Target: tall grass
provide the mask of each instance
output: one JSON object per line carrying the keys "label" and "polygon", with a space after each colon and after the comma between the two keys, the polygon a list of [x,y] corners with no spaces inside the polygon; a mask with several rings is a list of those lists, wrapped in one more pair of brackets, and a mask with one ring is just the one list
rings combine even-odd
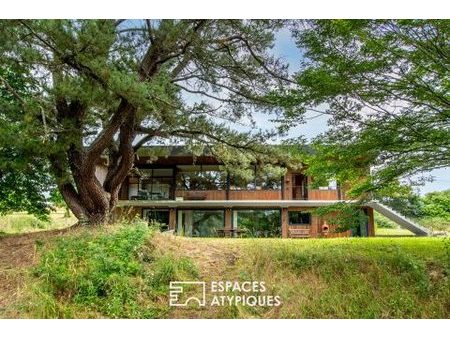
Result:
{"label": "tall grass", "polygon": [[109,232],[101,231],[83,231],[78,235],[61,238],[42,254],[40,263],[33,271],[33,286],[30,291],[26,309],[28,316],[42,318],[106,317],[111,318],[148,318],[163,317],[168,310],[167,303],[158,302],[161,296],[166,294],[168,281],[173,279],[197,276],[194,266],[187,260],[176,261],[167,256],[155,255],[149,241],[154,231],[148,227],[146,223],[132,223]]}
{"label": "tall grass", "polygon": [[11,214],[0,216],[0,234],[6,235],[9,234],[17,234],[37,231],[58,229],[70,226],[77,222],[76,218],[71,213],[68,218],[63,209],[59,209],[56,211],[51,213],[48,220],[46,221],[41,220],[32,215],[22,212],[16,212]]}
{"label": "tall grass", "polygon": [[[177,318],[181,317],[210,318],[450,318],[450,242],[448,238],[353,238],[300,240],[278,239],[191,239],[158,235],[144,223],[131,223],[107,230],[81,230],[42,247],[40,261],[27,282],[26,294],[22,316],[37,318]],[[169,308],[169,281],[196,281],[264,281],[270,294],[281,296],[282,305],[278,308],[241,306],[190,308]]]}
{"label": "tall grass", "polygon": [[[449,259],[449,243],[447,239],[406,239],[348,239],[298,241],[274,242],[255,242],[246,246],[245,260],[241,259],[239,268],[244,276],[253,280],[264,280],[274,288],[273,292],[281,296],[284,304],[276,315],[283,318],[448,318],[450,309],[450,286],[448,278],[450,272]],[[258,317],[274,316],[269,309],[259,309]],[[253,317],[255,309],[244,309],[240,312]]]}

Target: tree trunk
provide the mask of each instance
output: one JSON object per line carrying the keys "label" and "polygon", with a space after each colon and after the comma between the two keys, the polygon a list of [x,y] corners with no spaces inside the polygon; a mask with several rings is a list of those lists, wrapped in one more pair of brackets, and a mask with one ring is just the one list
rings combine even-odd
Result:
{"label": "tree trunk", "polygon": [[[132,145],[135,133],[135,115],[136,111],[127,101],[122,100],[116,112],[102,132],[92,144],[87,148],[83,145],[81,132],[78,136],[75,131],[70,135],[70,139],[65,139],[65,135],[61,135],[59,141],[63,144],[68,144],[67,150],[56,153],[49,157],[53,173],[57,179],[59,189],[69,208],[82,223],[96,226],[105,224],[111,221],[111,217],[117,203],[120,189],[122,183],[133,166],[134,153]],[[79,127],[78,119],[83,115],[82,108],[73,104],[69,105],[64,102],[59,102],[58,109],[63,117],[72,120],[75,126]],[[105,153],[108,148],[109,158],[108,171],[103,185],[95,175],[97,165]],[[115,144],[114,137],[118,132],[118,148],[114,150],[113,144]],[[81,127],[75,130],[80,131]]]}
{"label": "tree trunk", "polygon": [[118,186],[115,187],[112,193],[109,192],[103,187],[95,176],[91,177],[77,174],[78,178],[76,180],[76,192],[72,185],[66,184],[64,186],[60,186],[61,193],[68,206],[81,223],[91,226],[100,226],[112,222],[112,214],[117,204],[118,199],[118,195],[121,185],[129,170],[132,166],[132,162],[119,184],[119,179],[117,179]]}

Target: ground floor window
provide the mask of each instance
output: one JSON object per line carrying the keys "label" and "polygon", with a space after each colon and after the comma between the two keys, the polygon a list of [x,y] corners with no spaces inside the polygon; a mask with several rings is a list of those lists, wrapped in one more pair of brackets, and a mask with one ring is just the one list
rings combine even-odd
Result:
{"label": "ground floor window", "polygon": [[237,210],[235,213],[236,220],[235,221],[235,225],[239,231],[242,231],[242,235],[246,237],[281,237],[281,214],[280,210]]}
{"label": "ground floor window", "polygon": [[310,212],[298,211],[289,211],[288,213],[289,225],[311,225],[311,214]]}
{"label": "ground floor window", "polygon": [[224,210],[178,210],[177,229],[177,233],[187,236],[194,237],[217,237],[219,233],[224,227]]}
{"label": "ground floor window", "polygon": [[161,231],[163,231],[168,230],[169,220],[169,210],[167,209],[144,209],[143,212],[143,219],[148,221],[150,224],[153,223],[159,223],[160,225]]}

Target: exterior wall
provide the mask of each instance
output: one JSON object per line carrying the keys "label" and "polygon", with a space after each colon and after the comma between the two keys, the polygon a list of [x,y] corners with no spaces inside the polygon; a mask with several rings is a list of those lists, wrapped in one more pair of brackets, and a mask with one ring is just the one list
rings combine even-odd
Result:
{"label": "exterior wall", "polygon": [[[228,192],[225,190],[186,191],[182,190],[175,190],[174,195],[171,192],[171,196],[178,197],[182,197],[187,200],[270,200],[293,200],[293,195],[294,175],[298,174],[288,169],[282,181],[282,188],[279,190],[229,190]],[[333,189],[325,190],[308,188],[308,200],[338,200],[344,197],[344,189]],[[135,185],[139,180],[134,177],[128,177],[122,185],[118,199],[125,200],[129,199],[130,193],[130,189],[137,193]],[[97,166],[98,176],[101,181],[106,177],[106,167]],[[309,176],[307,186],[311,186],[313,181]]]}
{"label": "exterior wall", "polygon": [[229,200],[281,200],[281,190],[248,190],[236,191],[232,190],[230,191],[229,192]]}
{"label": "exterior wall", "polygon": [[210,200],[225,200],[226,198],[226,191],[224,190],[204,190],[200,191],[200,190],[197,191],[193,190],[189,191],[181,190],[176,190],[175,193],[175,197],[182,197],[187,200],[191,199]]}
{"label": "exterior wall", "polygon": [[283,192],[283,200],[291,200],[292,198],[293,177],[292,172],[291,170],[287,170],[287,171],[284,177],[283,186],[284,191]]}
{"label": "exterior wall", "polygon": [[[321,237],[322,231],[322,226],[323,220],[319,217],[311,214],[311,225],[289,225],[289,219],[287,219],[288,237],[297,238],[310,238]],[[311,209],[305,208],[289,208],[287,212],[296,211],[311,212]]]}
{"label": "exterior wall", "polygon": [[[308,189],[308,200],[339,200],[339,193],[338,189],[323,190],[319,189]],[[309,177],[308,178],[308,185],[311,186],[313,182],[313,181],[314,180]]]}
{"label": "exterior wall", "polygon": [[282,238],[286,238],[290,237],[289,231],[288,216],[288,209],[286,208],[282,208],[281,213],[281,220],[282,234]]}
{"label": "exterior wall", "polygon": [[227,208],[226,210],[225,208],[225,221],[224,228],[225,230],[229,230],[233,229],[233,215],[232,210],[231,208]]}
{"label": "exterior wall", "polygon": [[170,210],[169,208],[169,230],[175,230],[176,228],[176,217],[177,213],[175,208],[171,208]]}
{"label": "exterior wall", "polygon": [[326,190],[312,189],[308,191],[308,200],[337,200],[339,199],[337,190]]}

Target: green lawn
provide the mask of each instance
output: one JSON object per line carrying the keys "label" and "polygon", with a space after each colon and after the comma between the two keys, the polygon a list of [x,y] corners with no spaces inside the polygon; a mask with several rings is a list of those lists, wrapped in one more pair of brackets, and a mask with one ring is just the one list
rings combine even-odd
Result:
{"label": "green lawn", "polygon": [[415,234],[410,231],[406,229],[404,229],[397,227],[399,228],[377,228],[375,232],[375,236],[380,237],[391,237],[389,236],[396,237],[408,237],[415,236]]}
{"label": "green lawn", "polygon": [[[40,244],[38,252],[41,258],[30,270],[19,299],[3,316],[19,312],[21,317],[70,318],[103,317],[126,318],[449,318],[450,298],[449,272],[450,268],[450,244],[448,238],[352,238],[300,240],[288,239],[196,239],[154,234],[144,226],[128,225],[124,228],[91,231],[80,229],[59,239]],[[169,308],[169,281],[180,281],[263,281],[267,286],[267,293],[281,297],[282,305],[276,308],[242,306]]]}

